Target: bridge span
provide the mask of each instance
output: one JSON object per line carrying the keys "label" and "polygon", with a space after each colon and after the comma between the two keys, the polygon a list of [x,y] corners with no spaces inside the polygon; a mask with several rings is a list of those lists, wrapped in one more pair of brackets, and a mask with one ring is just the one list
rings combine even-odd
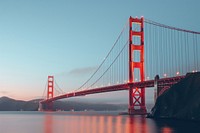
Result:
{"label": "bridge span", "polygon": [[127,91],[131,88],[144,88],[148,89],[150,87],[155,87],[155,83],[157,86],[157,95],[159,96],[160,89],[158,88],[163,88],[164,86],[168,88],[172,86],[174,84],[178,82],[182,79],[186,77],[184,76],[176,76],[178,77],[166,78],[151,80],[149,80],[141,82],[137,82],[131,83],[122,84],[110,86],[100,87],[92,89],[79,91],[75,92],[72,92],[64,94],[40,101],[41,104],[48,104],[60,99],[76,97],[80,96],[84,96],[92,94],[102,93],[116,91],[127,90]]}
{"label": "bridge span", "polygon": [[[151,87],[157,88],[157,95],[158,95],[165,90],[185,77],[187,73],[200,71],[200,32],[192,31],[174,27],[155,22],[144,18],[145,17],[137,18],[130,17],[127,24],[126,23],[119,36],[102,62],[93,74],[78,88],[72,92],[71,92],[56,96],[54,94],[54,77],[49,75],[48,79],[47,96],[45,100],[42,100],[40,105],[47,105],[48,108],[52,108],[53,101],[65,98],[101,93],[124,90],[129,90],[129,101],[128,114],[146,114],[145,95],[145,90]],[[159,80],[156,75],[160,76]],[[156,79],[154,80],[155,75]]]}

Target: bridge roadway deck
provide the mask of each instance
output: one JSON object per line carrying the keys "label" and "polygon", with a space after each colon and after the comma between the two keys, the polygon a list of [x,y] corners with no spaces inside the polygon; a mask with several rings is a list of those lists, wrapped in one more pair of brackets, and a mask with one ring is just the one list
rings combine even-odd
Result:
{"label": "bridge roadway deck", "polygon": [[[130,83],[114,85],[110,86],[94,88],[95,89],[82,90],[74,92],[72,92],[61,95],[48,99],[41,101],[42,105],[44,103],[49,103],[60,99],[74,97],[79,96],[83,96],[91,94],[102,93],[107,92],[118,91],[125,90],[129,90],[130,87],[135,88],[145,88],[154,87],[154,80],[146,80],[148,81],[138,82]],[[178,82],[186,76],[177,76],[175,77],[167,78],[163,78],[158,80],[158,85],[161,85],[174,84]]]}

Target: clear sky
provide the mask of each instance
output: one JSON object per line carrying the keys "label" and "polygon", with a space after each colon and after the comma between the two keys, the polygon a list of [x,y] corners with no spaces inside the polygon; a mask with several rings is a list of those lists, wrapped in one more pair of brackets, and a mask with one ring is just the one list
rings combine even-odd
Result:
{"label": "clear sky", "polygon": [[[163,1],[159,0],[5,0],[1,0],[0,3],[0,96],[7,96],[18,99],[27,100],[40,97],[42,96],[47,80],[47,75],[55,75],[55,80],[64,91],[69,91],[75,89],[81,85],[90,75],[101,62],[108,52],[117,38],[120,32],[130,16],[144,16],[144,17],[158,22],[177,27],[198,31],[200,31],[200,18],[199,14],[200,10],[200,0],[167,0]],[[115,93],[117,94],[115,99],[127,98],[127,92],[120,93]],[[102,96],[98,94],[98,95],[94,97]]]}

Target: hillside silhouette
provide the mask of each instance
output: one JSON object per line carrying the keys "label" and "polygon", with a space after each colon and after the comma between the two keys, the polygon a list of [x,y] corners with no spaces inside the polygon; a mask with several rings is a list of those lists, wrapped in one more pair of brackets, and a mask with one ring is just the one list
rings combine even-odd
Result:
{"label": "hillside silhouette", "polygon": [[200,72],[196,72],[198,73],[190,73],[186,75],[186,77],[176,84],[174,84],[171,88],[166,91],[160,96],[157,99],[155,106],[153,107],[149,116],[155,118],[169,118],[187,120],[191,120],[200,121],[200,76]]}

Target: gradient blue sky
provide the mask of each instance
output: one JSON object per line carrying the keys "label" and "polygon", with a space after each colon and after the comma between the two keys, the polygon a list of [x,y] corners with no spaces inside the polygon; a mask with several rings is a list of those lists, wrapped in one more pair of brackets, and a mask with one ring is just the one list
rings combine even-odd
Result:
{"label": "gradient blue sky", "polygon": [[[40,97],[42,96],[44,90],[48,75],[55,75],[56,81],[64,91],[69,91],[75,89],[81,85],[101,62],[110,49],[117,38],[121,30],[130,16],[144,16],[144,17],[158,22],[177,27],[198,31],[200,31],[200,18],[199,14],[200,10],[200,0],[168,0],[164,1],[158,0],[94,0],[5,0],[1,0],[0,3],[0,96],[7,96],[18,99],[27,100]],[[118,93],[113,93],[93,95],[89,98],[111,95],[116,95],[112,99],[121,101],[121,99],[127,100],[127,92]]]}

